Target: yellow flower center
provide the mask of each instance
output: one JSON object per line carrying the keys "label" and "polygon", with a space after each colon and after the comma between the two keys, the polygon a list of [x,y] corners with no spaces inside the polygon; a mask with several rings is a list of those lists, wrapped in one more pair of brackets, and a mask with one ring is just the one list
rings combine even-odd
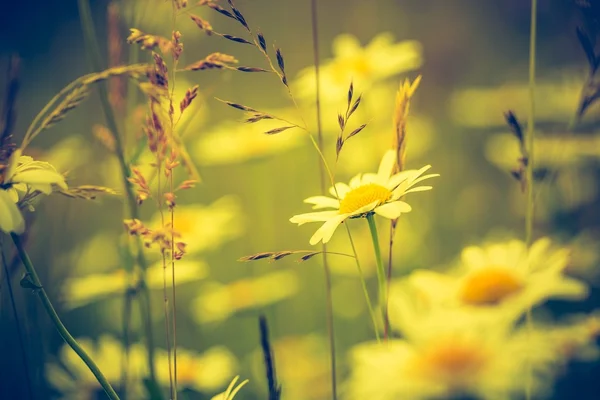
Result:
{"label": "yellow flower center", "polygon": [[458,338],[448,338],[433,344],[422,353],[419,358],[417,364],[418,370],[432,378],[442,380],[446,383],[452,386],[459,386],[464,384],[471,379],[474,379],[476,374],[480,372],[486,363],[486,355],[480,344],[470,343]]}
{"label": "yellow flower center", "polygon": [[392,192],[386,188],[380,185],[374,183],[370,183],[351,190],[346,195],[341,201],[339,211],[342,214],[347,214],[352,213],[365,206],[377,200],[377,205],[384,203],[391,197]]}
{"label": "yellow flower center", "polygon": [[461,301],[467,304],[474,305],[492,305],[497,304],[522,289],[523,284],[517,276],[510,270],[504,267],[490,266],[482,269],[466,277],[459,295]]}

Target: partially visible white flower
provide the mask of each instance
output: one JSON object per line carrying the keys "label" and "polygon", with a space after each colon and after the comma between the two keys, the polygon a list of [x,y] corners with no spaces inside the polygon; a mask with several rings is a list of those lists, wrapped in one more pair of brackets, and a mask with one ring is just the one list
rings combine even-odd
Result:
{"label": "partially visible white flower", "polygon": [[395,150],[388,150],[382,159],[377,173],[359,174],[352,178],[349,184],[337,183],[329,189],[330,194],[335,197],[317,196],[307,198],[305,202],[313,205],[313,209],[334,208],[330,211],[324,211],[295,215],[289,221],[300,225],[310,222],[325,222],[310,239],[310,244],[314,245],[321,241],[327,243],[339,225],[347,219],[361,217],[371,212],[390,219],[396,219],[403,213],[412,211],[410,205],[400,199],[408,193],[431,190],[431,186],[412,187],[422,181],[440,175],[434,174],[420,176],[431,167],[426,166],[418,170],[408,170],[392,175],[395,163]]}
{"label": "partially visible white flower", "polygon": [[235,396],[241,389],[245,385],[250,381],[247,379],[239,383],[239,385],[235,386],[240,376],[236,376],[231,382],[227,389],[223,392],[211,398],[211,400],[233,400]]}
{"label": "partially visible white flower", "polygon": [[32,200],[40,194],[49,195],[57,187],[63,190],[68,189],[64,176],[58,172],[52,165],[46,162],[36,161],[31,157],[22,155],[21,149],[17,149],[11,156],[4,172],[0,186],[0,230],[7,232],[23,233],[25,226],[24,219],[18,207],[28,206]]}

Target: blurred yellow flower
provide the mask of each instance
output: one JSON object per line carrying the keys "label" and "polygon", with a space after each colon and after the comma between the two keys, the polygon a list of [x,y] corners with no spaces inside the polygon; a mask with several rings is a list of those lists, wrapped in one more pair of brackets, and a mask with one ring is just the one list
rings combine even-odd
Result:
{"label": "blurred yellow flower", "polygon": [[[226,122],[219,125],[207,132],[202,134],[194,146],[197,162],[201,165],[211,165],[240,164],[252,160],[260,159],[282,153],[301,145],[304,133],[291,131],[276,135],[265,135],[266,131],[290,124],[276,120],[263,120],[255,123]],[[284,111],[278,112],[276,111],[272,114],[285,118],[288,112]]]}
{"label": "blurred yellow flower", "polygon": [[200,291],[200,296],[195,299],[192,307],[195,319],[199,323],[214,322],[224,320],[234,313],[258,307],[263,307],[293,296],[298,290],[299,284],[297,275],[291,271],[278,271],[255,278],[247,278],[224,284],[214,282],[203,287]]}
{"label": "blurred yellow flower", "polygon": [[534,329],[520,328],[514,329],[513,322],[505,318],[488,318],[482,314],[455,314],[442,307],[432,306],[422,315],[423,308],[409,306],[402,311],[407,313],[402,331],[403,340],[392,340],[387,343],[367,343],[356,346],[351,352],[352,372],[345,388],[348,400],[370,399],[385,400],[408,399],[431,399],[473,397],[486,400],[512,398],[522,393],[529,375],[531,379],[531,388],[536,398],[541,397],[552,387],[553,379],[564,367],[569,359],[585,349],[596,348],[594,342],[597,336],[588,320],[583,322],[578,328],[536,325]]}
{"label": "blurred yellow flower", "polygon": [[[314,334],[303,336],[289,336],[274,340],[273,349],[276,359],[276,368],[278,377],[284,390],[283,398],[287,400],[319,400],[331,397],[331,388],[326,340],[322,337]],[[264,379],[264,358],[261,350],[257,349],[253,355],[252,371],[256,379]]]}
{"label": "blurred yellow flower", "polygon": [[245,385],[250,381],[247,379],[241,382],[236,386],[239,376],[236,376],[230,383],[227,389],[223,392],[211,398],[211,400],[233,400],[236,395],[241,389]]}
{"label": "blurred yellow flower", "polygon": [[[63,399],[91,400],[96,399],[99,393],[103,393],[103,390],[94,376],[87,366],[66,343],[60,348],[59,355],[60,365],[55,362],[46,363],[45,374],[48,382],[61,393]],[[79,343],[98,366],[113,387],[119,387],[122,377],[125,351],[121,342],[109,335],[103,335],[95,342],[85,338],[77,339]],[[146,377],[147,365],[145,348],[140,344],[130,345],[127,375],[128,381],[128,394],[134,398],[143,398],[143,392],[142,378]]]}
{"label": "blurred yellow flower", "polygon": [[[525,118],[528,112],[529,102],[529,88],[527,83],[512,83],[494,87],[471,87],[458,90],[452,95],[449,102],[449,113],[456,123],[469,127],[478,128],[500,126],[506,126],[504,115],[509,103],[511,109],[521,118]],[[578,78],[566,78],[562,82],[550,81],[536,82],[536,118],[548,122],[553,121],[563,123],[567,122],[574,113],[583,82]]]}
{"label": "blurred yellow flower", "polygon": [[[342,34],[335,38],[333,44],[333,59],[323,61],[320,70],[321,101],[326,102],[334,101],[338,102],[344,99],[350,83],[354,82],[355,87],[360,91],[367,91],[372,84],[407,71],[415,70],[422,65],[422,51],[421,44],[416,41],[407,41],[395,42],[392,33],[381,33],[372,39],[368,45],[363,47],[355,36],[348,34]],[[315,70],[312,66],[302,70],[292,85],[293,90],[302,100],[315,101]]]}
{"label": "blurred yellow flower", "polygon": [[325,222],[310,239],[310,244],[314,245],[321,241],[327,243],[339,225],[349,218],[357,218],[373,212],[386,218],[397,219],[402,213],[411,212],[411,207],[405,202],[400,200],[406,193],[430,190],[431,186],[412,187],[422,181],[439,175],[435,174],[420,176],[431,167],[427,165],[419,170],[408,170],[392,175],[396,156],[394,150],[389,150],[384,154],[377,173],[359,174],[352,178],[349,184],[337,183],[329,191],[334,198],[323,196],[316,196],[308,198],[304,202],[314,205],[314,209],[331,208],[335,210],[294,215],[289,221],[300,225],[310,222]]}
{"label": "blurred yellow flower", "polygon": [[[592,163],[600,157],[600,136],[596,135],[585,135],[571,136],[559,135],[553,136],[536,134],[535,144],[536,150],[536,167],[564,167],[580,165],[586,162]],[[486,143],[485,150],[485,154],[487,159],[494,164],[506,170],[513,168],[517,165],[518,158],[521,157],[518,141],[513,134],[508,132],[493,135]]]}
{"label": "blurred yellow flower", "polygon": [[[216,346],[210,348],[203,353],[199,354],[193,351],[180,347],[177,348],[177,369],[178,387],[191,389],[200,392],[213,392],[221,388],[228,383],[230,378],[237,368],[237,360],[233,354],[226,348],[222,346]],[[163,386],[168,387],[170,382],[169,373],[169,360],[166,350],[159,350],[156,355],[156,369],[158,382]]]}
{"label": "blurred yellow flower", "polygon": [[[568,264],[569,254],[568,249],[552,248],[550,239],[544,238],[533,243],[529,251],[523,241],[513,240],[503,243],[495,243],[480,247],[473,246],[465,248],[461,255],[461,265],[456,271],[446,274],[425,270],[414,271],[406,280],[419,293],[430,301],[455,309],[462,309],[466,312],[473,313],[491,314],[495,311],[505,314],[507,318],[514,320],[521,316],[526,310],[551,298],[580,299],[586,296],[587,288],[585,284],[565,275],[564,271]],[[390,297],[390,307],[394,308],[393,303],[405,301],[402,294],[396,296],[392,293]],[[404,292],[406,286],[401,283],[393,289],[399,293]],[[403,326],[410,321],[396,321]]]}
{"label": "blurred yellow flower", "polygon": [[52,165],[46,162],[36,161],[31,157],[22,155],[21,149],[17,149],[11,156],[2,174],[0,192],[0,230],[8,233],[12,232],[21,233],[25,230],[25,223],[19,208],[24,207],[32,208],[31,202],[40,194],[50,195],[57,188],[64,190],[68,189],[64,176],[58,172]]}
{"label": "blurred yellow flower", "polygon": [[[186,254],[191,255],[200,252],[214,250],[224,243],[240,236],[243,231],[242,216],[243,215],[240,200],[233,196],[224,196],[207,205],[195,204],[177,206],[174,211],[174,229],[182,236],[178,239],[186,244]],[[155,227],[162,226],[160,213],[156,213],[148,226]],[[166,218],[166,222],[170,222],[170,218]]]}
{"label": "blurred yellow flower", "polygon": [[[63,302],[66,308],[78,308],[97,301],[111,297],[115,294],[124,294],[127,289],[138,285],[139,277],[134,274],[128,274],[122,269],[100,274],[92,274],[81,277],[70,277],[63,284]],[[202,279],[208,275],[208,267],[202,260],[183,259],[176,262],[175,266],[176,276],[176,284],[178,285]],[[149,289],[158,290],[163,290],[163,264],[159,262],[149,267],[146,273],[146,284]],[[170,273],[168,282],[170,286]]]}

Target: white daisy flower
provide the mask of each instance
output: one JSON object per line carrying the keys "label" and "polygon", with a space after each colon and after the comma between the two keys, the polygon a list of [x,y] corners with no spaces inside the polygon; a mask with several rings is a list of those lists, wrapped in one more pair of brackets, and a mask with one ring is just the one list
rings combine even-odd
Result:
{"label": "white daisy flower", "polygon": [[342,183],[337,183],[328,190],[334,197],[318,196],[307,198],[305,202],[314,205],[313,209],[333,208],[334,210],[316,212],[296,215],[291,218],[291,222],[300,225],[310,222],[325,222],[310,239],[310,244],[314,245],[321,241],[325,244],[329,241],[337,227],[347,219],[363,217],[371,212],[390,219],[396,219],[403,213],[412,211],[410,205],[400,199],[408,193],[430,190],[431,186],[412,187],[422,181],[440,175],[436,174],[421,175],[432,166],[428,165],[418,170],[408,170],[392,175],[396,156],[394,150],[388,150],[382,159],[377,173],[357,174],[348,184]]}
{"label": "white daisy flower", "polygon": [[22,233],[25,229],[25,223],[19,207],[29,205],[32,200],[40,194],[50,195],[56,187],[66,190],[67,186],[64,176],[58,172],[52,165],[46,162],[36,161],[31,157],[22,155],[21,149],[17,149],[11,156],[0,180],[0,231]]}
{"label": "white daisy flower", "polygon": [[[549,238],[542,238],[533,243],[529,250],[523,241],[516,240],[500,243],[489,244],[483,247],[470,246],[463,250],[461,256],[461,266],[456,270],[446,274],[433,271],[421,270],[414,271],[407,279],[407,283],[419,293],[430,301],[455,309],[461,309],[470,313],[477,312],[488,315],[493,312],[505,313],[508,319],[516,319],[528,309],[542,303],[549,298],[580,299],[587,295],[587,286],[581,281],[568,277],[564,273],[569,261],[569,250],[561,248],[552,248]],[[400,282],[392,291],[400,295],[390,294],[390,308],[401,306],[391,304],[404,301],[400,293],[405,292],[406,285]]]}

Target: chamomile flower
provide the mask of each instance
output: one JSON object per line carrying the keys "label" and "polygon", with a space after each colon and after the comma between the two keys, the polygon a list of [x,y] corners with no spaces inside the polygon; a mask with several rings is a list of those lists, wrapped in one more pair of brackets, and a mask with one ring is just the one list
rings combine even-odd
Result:
{"label": "chamomile flower", "polygon": [[[585,284],[564,274],[569,258],[568,249],[552,248],[549,238],[542,238],[533,243],[529,250],[523,241],[513,240],[503,243],[495,243],[482,247],[471,246],[464,249],[461,255],[461,265],[457,270],[447,274],[423,270],[414,271],[408,278],[408,283],[433,302],[455,309],[461,308],[468,312],[478,312],[489,315],[493,311],[505,313],[508,318],[517,318],[529,308],[542,303],[549,298],[580,299],[587,294],[587,288]],[[394,302],[397,297],[392,295],[390,301]]]}
{"label": "chamomile flower", "polygon": [[493,318],[481,313],[459,313],[435,303],[427,302],[427,296],[417,296],[413,292],[403,309],[396,311],[401,313],[403,339],[390,341],[386,343],[364,343],[351,350],[352,373],[345,387],[347,400],[370,399],[374,400],[463,398],[494,399],[514,398],[521,394],[529,376],[532,391],[536,398],[545,396],[554,379],[570,359],[596,355],[594,319],[583,321],[576,329],[554,325],[544,326],[536,323],[535,328],[522,327],[514,328],[514,322],[495,313]]}
{"label": "chamomile flower", "polygon": [[66,190],[67,186],[64,176],[58,172],[52,165],[46,162],[36,161],[31,157],[22,155],[20,148],[12,154],[4,170],[0,179],[0,231],[22,233],[25,228],[25,223],[19,208],[23,206],[31,206],[30,202],[40,194],[50,195],[56,187]]}
{"label": "chamomile flower", "polygon": [[310,239],[310,244],[314,245],[321,241],[325,244],[329,241],[337,227],[347,219],[363,217],[371,212],[390,219],[397,219],[402,213],[411,212],[411,206],[400,199],[408,193],[431,190],[431,186],[412,187],[423,180],[438,176],[438,174],[421,175],[431,167],[429,165],[417,170],[408,170],[392,175],[395,161],[395,153],[392,149],[385,153],[377,173],[357,174],[348,184],[342,183],[337,183],[329,189],[330,194],[335,197],[317,196],[307,198],[305,202],[314,205],[313,209],[333,208],[334,210],[316,212],[296,215],[291,218],[291,222],[300,225],[310,222],[325,222]]}

